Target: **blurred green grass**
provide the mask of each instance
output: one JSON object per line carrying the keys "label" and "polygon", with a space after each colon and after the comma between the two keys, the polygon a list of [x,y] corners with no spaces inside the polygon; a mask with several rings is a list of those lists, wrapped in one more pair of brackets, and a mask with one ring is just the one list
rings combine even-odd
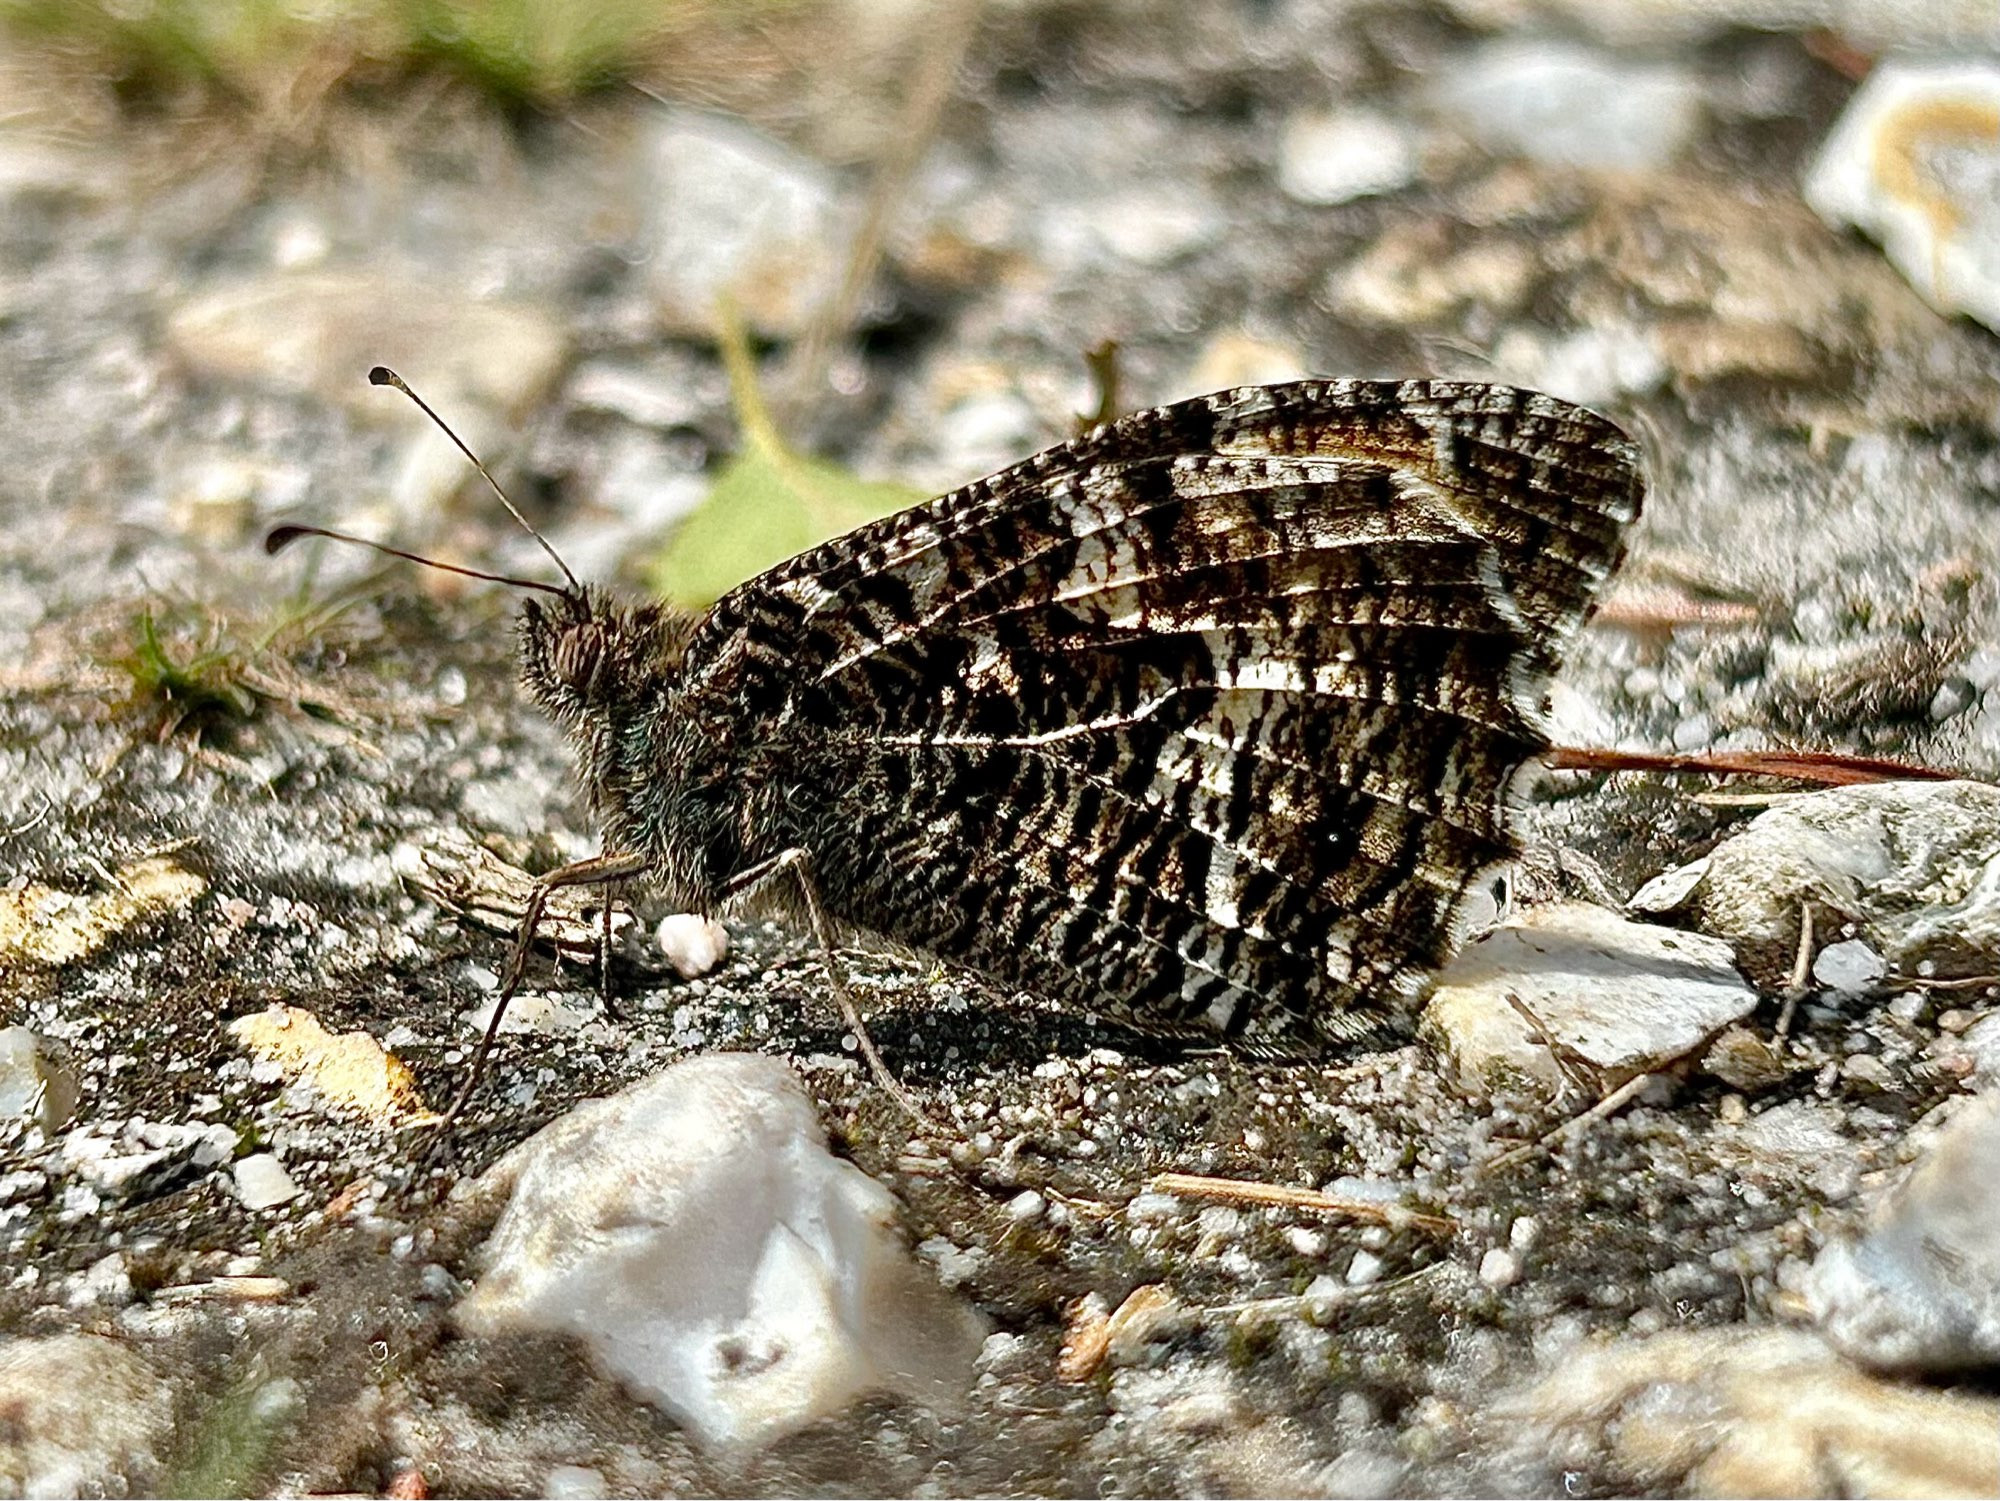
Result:
{"label": "blurred green grass", "polygon": [[77,65],[115,83],[125,97],[141,101],[193,89],[244,99],[265,98],[302,73],[356,81],[427,72],[455,75],[504,105],[551,106],[648,74],[693,30],[758,21],[803,8],[804,0],[396,0],[0,0],[0,35],[59,51]]}

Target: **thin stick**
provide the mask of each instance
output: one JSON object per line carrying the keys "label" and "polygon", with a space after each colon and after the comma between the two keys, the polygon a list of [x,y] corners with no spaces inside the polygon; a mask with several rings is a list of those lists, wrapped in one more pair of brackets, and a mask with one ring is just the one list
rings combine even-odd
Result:
{"label": "thin stick", "polygon": [[611,972],[613,933],[613,918],[617,885],[610,885],[604,893],[601,911],[602,924],[599,951],[599,983],[600,1003],[608,1019],[621,1022],[625,1019],[613,999],[611,991]]}
{"label": "thin stick", "polygon": [[1675,774],[1722,775],[1770,775],[1826,785],[1847,785],[1898,780],[1953,780],[1957,773],[1886,759],[1825,752],[1775,750],[1763,751],[1725,751],[1691,754],[1667,754],[1578,747],[1553,747],[1541,754],[1542,763],[1553,769],[1596,771],[1636,771]]}
{"label": "thin stick", "polygon": [[1784,1001],[1774,1029],[1774,1036],[1782,1040],[1789,1032],[1799,1002],[1807,992],[1814,947],[1814,925],[1810,901],[1802,900],[1800,906],[1800,930],[1794,963],[1784,994]]}
{"label": "thin stick", "polygon": [[1391,1228],[1413,1227],[1436,1235],[1452,1235],[1458,1230],[1455,1220],[1405,1208],[1325,1193],[1319,1190],[1247,1180],[1169,1172],[1155,1175],[1148,1183],[1148,1191],[1242,1207],[1278,1207],[1338,1215]]}
{"label": "thin stick", "polygon": [[1588,1110],[1563,1122],[1537,1139],[1504,1153],[1487,1165],[1485,1172],[1494,1172],[1526,1159],[1616,1112],[1645,1089],[1652,1081],[1651,1073],[1641,1073],[1606,1095]]}
{"label": "thin stick", "polygon": [[1938,978],[1919,976],[1889,976],[1883,982],[1888,989],[1920,989],[1940,991],[1972,990],[2000,986],[2000,975],[1989,974],[1950,978]]}
{"label": "thin stick", "polygon": [[1538,1015],[1511,990],[1504,995],[1508,1004],[1525,1021],[1548,1052],[1558,1072],[1561,1088],[1554,1103],[1560,1105],[1572,1090],[1582,1096],[1602,1087],[1600,1082],[1584,1078],[1571,1049],[1552,1034]]}
{"label": "thin stick", "polygon": [[950,4],[932,7],[924,29],[924,45],[888,146],[878,162],[859,227],[848,249],[842,279],[832,298],[817,310],[794,349],[779,385],[787,406],[794,414],[813,400],[826,377],[834,341],[849,331],[860,303],[880,267],[894,210],[903,198],[912,175],[935,138],[939,121],[981,20],[983,0],[956,0]]}

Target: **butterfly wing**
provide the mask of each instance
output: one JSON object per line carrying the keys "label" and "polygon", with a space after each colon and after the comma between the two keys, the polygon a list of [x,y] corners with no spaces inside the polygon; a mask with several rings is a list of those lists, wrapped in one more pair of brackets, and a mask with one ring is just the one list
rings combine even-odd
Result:
{"label": "butterfly wing", "polygon": [[1454,917],[1481,872],[1513,852],[1505,806],[1516,770],[1545,745],[1537,714],[1559,647],[1615,564],[1643,493],[1633,446],[1605,419],[1548,397],[1484,384],[1338,381],[1240,389],[1129,416],[978,483],[835,540],[756,579],[722,600],[688,647],[688,681],[724,675],[792,769],[786,793],[831,908],[854,923],[982,969],[1009,983],[1154,1029],[1342,1040],[1401,1023],[1456,940]]}

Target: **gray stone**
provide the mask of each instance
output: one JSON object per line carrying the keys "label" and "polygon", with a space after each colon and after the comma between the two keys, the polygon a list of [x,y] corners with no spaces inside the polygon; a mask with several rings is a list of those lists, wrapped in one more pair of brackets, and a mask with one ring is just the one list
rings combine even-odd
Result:
{"label": "gray stone", "polygon": [[171,1435],[173,1404],[170,1391],[140,1356],[118,1341],[78,1334],[0,1341],[0,1440],[0,1494],[19,1496],[143,1495],[159,1464],[158,1450]]}
{"label": "gray stone", "polygon": [[1830,1243],[1815,1262],[1805,1292],[1812,1311],[1831,1339],[1846,1353],[1870,1367],[1948,1375],[1970,1369],[2000,1369],[2000,1098],[1986,1097],[1965,1106],[1904,1181],[1883,1200],[1863,1237]]}
{"label": "gray stone", "polygon": [[1455,1064],[1466,1087],[1487,1089],[1526,1079],[1548,1088],[1560,1087],[1563,1077],[1547,1046],[1509,1000],[1514,996],[1539,1019],[1550,1035],[1597,1070],[1608,1086],[1686,1055],[1755,1008],[1759,997],[1735,971],[1727,945],[1700,935],[1629,921],[1605,909],[1582,904],[1561,904],[1529,910],[1517,923],[1497,929],[1470,945],[1443,971],[1422,1025]]}
{"label": "gray stone", "polygon": [[233,1174],[237,1194],[245,1207],[254,1211],[277,1207],[297,1197],[302,1191],[276,1156],[268,1153],[256,1153],[243,1158],[234,1163]]}
{"label": "gray stone", "polygon": [[1886,972],[1886,963],[1865,940],[1851,939],[1825,945],[1814,959],[1811,970],[1813,981],[1829,989],[1848,994],[1862,994],[1872,989]]}
{"label": "gray stone", "polygon": [[114,1138],[81,1126],[63,1139],[61,1158],[64,1170],[103,1198],[136,1202],[171,1191],[231,1160],[237,1137],[226,1125],[193,1126],[140,1121],[129,1124]]}
{"label": "gray stone", "polygon": [[713,335],[719,303],[729,299],[750,328],[767,337],[795,337],[833,296],[843,271],[858,205],[845,204],[834,172],[726,115],[674,107],[651,125],[641,140],[637,200],[646,205],[650,281],[658,312],[669,332],[702,339]]}
{"label": "gray stone", "polygon": [[1854,1195],[1861,1175],[1864,1146],[1843,1131],[1843,1113],[1834,1107],[1807,1101],[1786,1101],[1715,1132],[1713,1147],[1747,1185],[1776,1187],[1808,1182],[1819,1199],[1830,1204]]}
{"label": "gray stone", "polygon": [[877,1389],[948,1407],[964,1397],[985,1332],[981,1319],[911,1261],[894,1227],[894,1202],[879,1184],[828,1153],[812,1104],[784,1062],[757,1055],[712,1054],[686,1061],[616,1096],[581,1106],[502,1159],[486,1180],[513,1196],[488,1246],[490,1269],[458,1310],[461,1323],[476,1335],[518,1328],[558,1331],[579,1336],[606,1368],[677,1418],[704,1446],[740,1452],[764,1445]]}
{"label": "gray stone", "polygon": [[1695,81],[1678,70],[1556,41],[1503,39],[1487,43],[1432,82],[1431,101],[1455,117],[1463,131],[1495,154],[1517,154],[1550,165],[1633,170],[1664,167],[1687,144],[1701,121],[1701,96]]}
{"label": "gray stone", "polygon": [[1991,1495],[2000,1469],[2000,1400],[1900,1387],[1850,1368],[1810,1332],[1740,1328],[1674,1332],[1567,1350],[1544,1379],[1495,1403],[1490,1415],[1494,1441],[1542,1455],[1558,1454],[1565,1468],[1606,1465],[1619,1488],[1697,1496]]}
{"label": "gray stone", "polygon": [[80,1084],[74,1070],[58,1060],[46,1042],[25,1025],[0,1029],[0,1121],[32,1119],[45,1135],[52,1135],[70,1121],[80,1097]]}
{"label": "gray stone", "polygon": [[1881,241],[1891,262],[1930,304],[1944,313],[1964,313],[2000,330],[2000,61],[1941,60],[1886,60],[1872,71],[1825,143],[1803,186],[1808,203],[1835,227],[1858,227]]}
{"label": "gray stone", "polygon": [[1782,985],[1794,964],[1802,903],[1812,903],[1817,933],[1835,935],[1839,924],[1850,922],[1896,974],[1976,975],[2000,969],[2000,787],[1959,780],[1945,783],[1884,783],[1801,794],[1770,808],[1714,849],[1692,896],[1699,926],[1734,943],[1739,961],[1760,983]]}
{"label": "gray stone", "polygon": [[1277,172],[1279,186],[1289,197],[1308,204],[1335,204],[1370,195],[1392,192],[1415,180],[1419,166],[1415,140],[1407,124],[1368,110],[1344,109],[1295,114],[1285,125],[1280,138]]}

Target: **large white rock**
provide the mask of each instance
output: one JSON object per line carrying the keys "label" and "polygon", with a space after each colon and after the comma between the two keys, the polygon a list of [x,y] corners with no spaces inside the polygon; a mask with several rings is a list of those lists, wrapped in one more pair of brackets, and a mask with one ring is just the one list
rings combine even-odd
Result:
{"label": "large white rock", "polygon": [[1927,302],[1944,313],[1966,313],[2000,330],[2000,62],[1954,58],[1934,61],[1887,61],[1875,68],[1842,115],[1805,181],[1804,194],[1817,213],[1838,227],[1858,227],[1881,241],[1890,260]]}
{"label": "large white rock", "polygon": [[1877,1208],[1870,1230],[1859,1239],[1831,1242],[1815,1261],[1806,1291],[1808,1303],[1830,1338],[1846,1353],[1865,1364],[1890,1369],[1954,1374],[1970,1369],[2000,1370],[2000,1099],[1989,1096],[1966,1104],[1900,1187]]}
{"label": "large white rock", "polygon": [[2000,1470],[2000,1400],[1895,1384],[1855,1370],[1807,1331],[1737,1326],[1670,1331],[1647,1338],[1586,1343],[1565,1352],[1544,1377],[1526,1389],[1498,1395],[1483,1419],[1494,1442],[1539,1463],[1581,1468],[1624,1491],[1695,1496],[1991,1496]]}
{"label": "large white rock", "polygon": [[1531,1080],[1553,1089],[1563,1078],[1545,1043],[1509,1000],[1513,996],[1536,1015],[1551,1036],[1598,1070],[1607,1087],[1686,1055],[1756,1007],[1758,996],[1736,972],[1728,945],[1703,935],[1634,922],[1588,904],[1564,903],[1528,910],[1518,922],[1496,929],[1463,950],[1443,972],[1424,1015],[1424,1030],[1455,1063],[1465,1085],[1478,1090]]}
{"label": "large white rock", "polygon": [[66,1496],[147,1494],[159,1470],[159,1451],[172,1436],[173,1391],[131,1347],[113,1339],[70,1333],[44,1337],[0,1339],[0,1490],[0,1496]]}
{"label": "large white rock", "polygon": [[1770,808],[1714,849],[1688,895],[1701,928],[1731,941],[1747,973],[1768,984],[1781,984],[1795,960],[1801,904],[1813,904],[1816,933],[1834,939],[1845,922],[1898,974],[1920,974],[1928,962],[1939,976],[1990,973],[2000,961],[2000,788],[1972,781],[1886,783],[1847,787],[1799,795]]}
{"label": "large white rock", "polygon": [[835,1412],[866,1391],[889,1390],[936,1406],[951,1407],[967,1392],[985,1332],[980,1316],[945,1293],[908,1255],[896,1228],[892,1196],[858,1169],[828,1153],[813,1105],[788,1065],[762,1055],[713,1054],[692,1058],[616,1096],[583,1105],[500,1160],[488,1178],[514,1195],[488,1246],[489,1270],[457,1312],[463,1327],[476,1334],[527,1328],[580,1336],[604,1367],[672,1414],[705,1446],[746,1452]]}

